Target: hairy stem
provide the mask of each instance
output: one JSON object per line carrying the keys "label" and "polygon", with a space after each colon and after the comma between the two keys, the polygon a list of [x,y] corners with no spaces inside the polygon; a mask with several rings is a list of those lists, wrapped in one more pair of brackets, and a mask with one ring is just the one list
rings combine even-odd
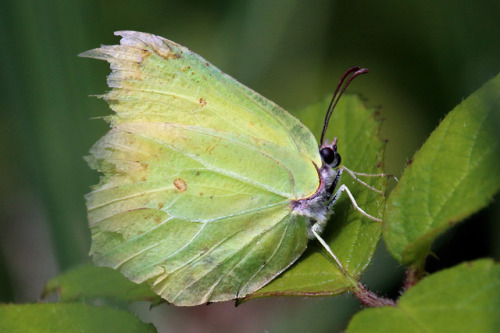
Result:
{"label": "hairy stem", "polygon": [[362,284],[358,282],[357,287],[353,292],[356,297],[366,306],[371,307],[396,306],[397,302],[394,300],[382,297],[374,293],[369,290]]}

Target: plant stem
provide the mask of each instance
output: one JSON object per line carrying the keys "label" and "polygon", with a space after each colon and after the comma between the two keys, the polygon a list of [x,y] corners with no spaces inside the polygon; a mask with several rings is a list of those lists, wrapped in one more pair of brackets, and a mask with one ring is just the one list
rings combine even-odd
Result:
{"label": "plant stem", "polygon": [[426,274],[425,270],[424,269],[421,265],[417,266],[411,266],[406,270],[405,274],[406,276],[403,287],[403,292],[407,290],[413,286],[423,278]]}
{"label": "plant stem", "polygon": [[353,290],[354,294],[365,306],[372,307],[395,306],[397,305],[397,302],[394,300],[382,297],[374,293],[369,290],[362,284],[358,282],[357,287]]}

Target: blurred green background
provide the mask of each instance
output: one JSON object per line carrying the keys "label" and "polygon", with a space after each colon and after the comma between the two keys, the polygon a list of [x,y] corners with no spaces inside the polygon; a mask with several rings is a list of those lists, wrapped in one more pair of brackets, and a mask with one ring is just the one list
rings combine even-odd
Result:
{"label": "blurred green background", "polygon": [[[106,92],[105,77],[109,72],[108,64],[76,57],[78,53],[100,45],[118,43],[114,30],[137,30],[161,35],[188,47],[240,81],[291,111],[316,101],[333,91],[342,72],[352,65],[368,67],[371,72],[356,81],[349,91],[363,94],[369,106],[381,106],[380,112],[385,119],[382,135],[388,142],[386,155],[388,171],[399,175],[407,161],[448,111],[500,71],[500,2],[495,0],[389,1],[365,1],[276,0],[164,1],[2,0],[0,4],[0,117],[0,302],[36,302],[47,279],[68,268],[88,261],[89,237],[83,196],[98,179],[97,173],[90,170],[82,158],[91,146],[107,130],[104,121],[90,119],[110,112],[104,102],[87,96]],[[282,298],[254,301],[235,308],[231,302],[187,309],[162,306],[149,311],[147,304],[134,305],[145,321],[153,320],[162,331],[272,331],[332,332],[344,328],[348,319],[361,306],[347,295],[334,298],[314,299]],[[439,260],[431,258],[428,267],[431,272],[464,260],[487,256],[500,258],[499,204],[494,204],[442,237],[435,249]],[[382,245],[365,279],[369,286],[395,297],[401,282],[401,269],[384,250]]]}

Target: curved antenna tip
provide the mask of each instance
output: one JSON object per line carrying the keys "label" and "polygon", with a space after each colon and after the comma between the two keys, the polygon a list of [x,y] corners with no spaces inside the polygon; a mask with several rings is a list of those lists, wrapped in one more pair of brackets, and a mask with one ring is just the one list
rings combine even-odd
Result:
{"label": "curved antenna tip", "polygon": [[321,134],[320,144],[323,144],[325,134],[328,127],[329,121],[335,107],[351,82],[358,76],[369,72],[369,68],[361,68],[357,65],[346,70],[342,76],[337,86],[330,103],[326,113],[324,122],[323,127],[322,136]]}

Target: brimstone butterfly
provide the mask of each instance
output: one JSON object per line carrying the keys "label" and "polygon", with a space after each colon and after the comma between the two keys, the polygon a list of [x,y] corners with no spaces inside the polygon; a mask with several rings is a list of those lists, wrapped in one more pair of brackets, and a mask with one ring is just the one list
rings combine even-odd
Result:
{"label": "brimstone butterfly", "polygon": [[[120,45],[105,46],[82,53],[84,57],[106,60],[111,64],[112,73],[108,76],[108,85],[113,89],[103,96],[116,114],[106,118],[111,124],[111,130],[93,146],[87,159],[91,167],[105,173],[100,183],[86,196],[89,221],[92,232],[92,256],[97,264],[116,268],[135,283],[149,282],[155,292],[169,302],[178,305],[192,305],[241,298],[261,288],[289,267],[305,251],[309,239],[316,237],[326,247],[342,269],[342,265],[319,235],[324,227],[332,204],[339,193],[345,190],[355,205],[354,199],[344,185],[334,191],[342,171],[335,141],[318,146],[313,134],[297,119],[275,104],[241,84],[183,46],[151,34],[129,31],[115,32],[122,37]],[[355,75],[363,73],[356,68],[346,73]],[[376,220],[354,205],[363,214]]]}

